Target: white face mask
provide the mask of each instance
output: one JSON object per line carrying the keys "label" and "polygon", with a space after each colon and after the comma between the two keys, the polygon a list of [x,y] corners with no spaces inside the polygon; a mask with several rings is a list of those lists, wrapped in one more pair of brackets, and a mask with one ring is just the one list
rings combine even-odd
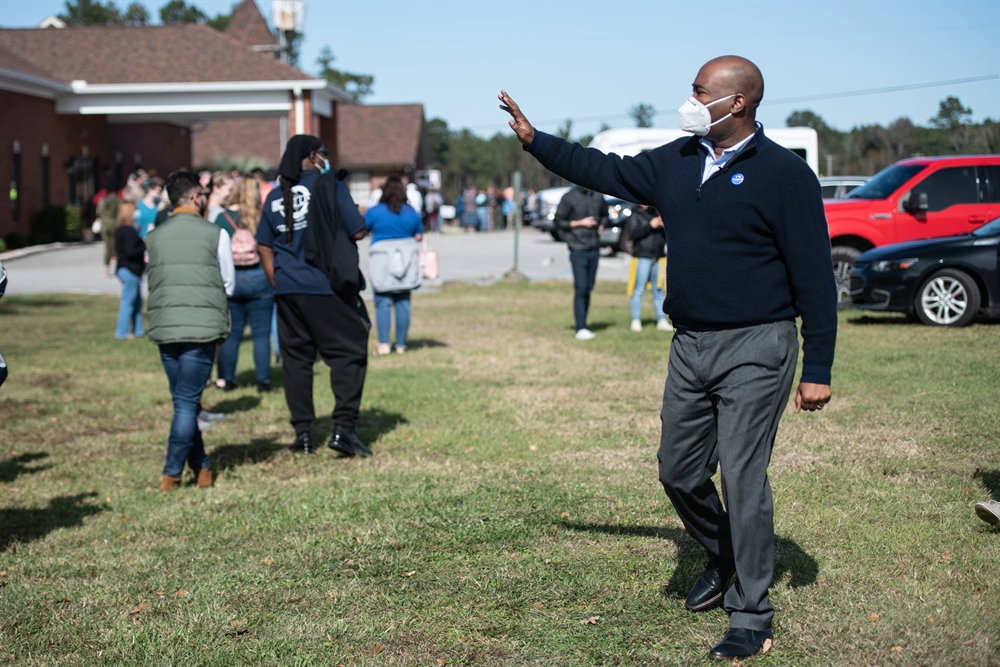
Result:
{"label": "white face mask", "polygon": [[728,114],[713,123],[708,107],[736,96],[733,94],[726,97],[718,99],[706,105],[692,96],[678,109],[678,113],[680,124],[680,129],[686,132],[690,132],[698,136],[706,136],[712,126],[721,122],[733,114]]}

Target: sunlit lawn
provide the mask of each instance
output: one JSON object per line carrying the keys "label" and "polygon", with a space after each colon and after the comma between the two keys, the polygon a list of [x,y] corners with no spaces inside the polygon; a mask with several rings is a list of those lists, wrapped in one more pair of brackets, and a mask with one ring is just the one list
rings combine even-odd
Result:
{"label": "sunlit lawn", "polygon": [[[284,451],[292,436],[282,393],[205,391],[205,404],[229,416],[204,434],[219,477],[216,488],[160,494],[158,484],[171,412],[165,377],[152,343],[112,339],[117,299],[85,296],[7,297],[0,303],[0,345],[12,373],[0,394],[0,663],[32,665],[594,665],[700,665],[727,627],[724,612],[686,613],[682,600],[705,560],[658,486],[655,457],[669,336],[651,326],[632,334],[623,285],[599,284],[594,301],[595,342],[573,340],[569,283],[446,288],[414,299],[411,354],[371,360],[359,431],[376,452],[369,460],[339,460],[329,449],[307,459]],[[771,464],[778,542],[774,650],[751,661],[760,665],[997,665],[1000,636],[1000,534],[973,516],[974,502],[1000,496],[1000,324],[944,331],[854,311],[842,313],[832,405],[817,415],[786,413]],[[318,366],[316,438],[325,443],[332,403],[325,367]],[[241,350],[240,381],[253,384],[249,341]]]}

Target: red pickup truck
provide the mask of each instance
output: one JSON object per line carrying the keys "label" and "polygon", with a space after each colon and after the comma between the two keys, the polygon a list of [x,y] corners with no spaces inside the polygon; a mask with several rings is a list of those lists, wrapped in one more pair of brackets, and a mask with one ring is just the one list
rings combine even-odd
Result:
{"label": "red pickup truck", "polygon": [[1000,215],[1000,155],[910,158],[896,163],[876,175],[842,199],[824,201],[830,236],[840,303],[850,303],[849,273],[855,258],[863,251],[888,244],[918,239],[964,234]]}

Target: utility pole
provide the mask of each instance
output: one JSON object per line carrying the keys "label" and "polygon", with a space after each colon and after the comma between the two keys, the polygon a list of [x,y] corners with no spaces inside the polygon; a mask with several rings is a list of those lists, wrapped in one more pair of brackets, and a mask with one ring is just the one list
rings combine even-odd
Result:
{"label": "utility pole", "polygon": [[826,176],[832,176],[832,168],[833,160],[834,156],[831,154],[826,154]]}
{"label": "utility pole", "polygon": [[512,176],[512,188],[514,192],[513,211],[514,245],[514,259],[513,268],[505,275],[505,280],[509,282],[514,282],[523,281],[527,279],[519,270],[519,233],[521,224],[522,212],[520,202],[521,192],[522,176],[520,171],[516,171]]}
{"label": "utility pole", "polygon": [[278,49],[281,62],[289,62],[289,51],[291,46],[288,33],[292,32],[302,34],[304,27],[304,0],[273,0],[272,7],[272,19],[278,35]]}

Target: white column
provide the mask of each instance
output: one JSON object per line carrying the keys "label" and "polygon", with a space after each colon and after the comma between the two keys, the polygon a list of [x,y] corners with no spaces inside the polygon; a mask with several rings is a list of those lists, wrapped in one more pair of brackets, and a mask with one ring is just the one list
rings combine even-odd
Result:
{"label": "white column", "polygon": [[305,121],[303,97],[301,88],[296,87],[294,90],[295,126],[295,134],[304,134],[305,130]]}

